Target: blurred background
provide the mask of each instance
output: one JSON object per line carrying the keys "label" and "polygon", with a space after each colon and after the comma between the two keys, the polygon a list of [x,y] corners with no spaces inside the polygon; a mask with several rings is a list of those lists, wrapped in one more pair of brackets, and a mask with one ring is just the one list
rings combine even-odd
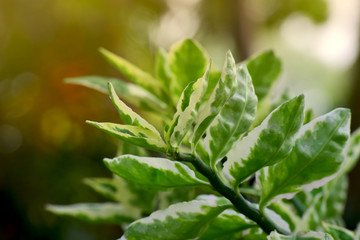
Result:
{"label": "blurred background", "polygon": [[[187,0],[17,0],[0,0],[0,239],[116,239],[121,233],[117,226],[93,225],[55,216],[43,210],[46,203],[69,204],[80,202],[97,202],[105,200],[83,184],[82,179],[86,177],[103,177],[111,175],[102,162],[102,158],[114,156],[116,149],[116,140],[85,124],[85,120],[106,121],[117,121],[117,115],[107,96],[85,88],[64,84],[63,79],[67,77],[87,75],[119,76],[118,72],[107,63],[98,52],[98,47],[104,47],[124,57],[144,69],[151,72],[155,52],[158,47],[168,48],[173,43],[186,37],[195,38],[206,48],[216,63],[221,66],[226,49],[231,49],[238,62],[262,50],[273,49],[283,62],[283,72],[279,84],[290,89],[291,94],[305,93],[307,106],[313,108],[316,116],[338,107],[351,107],[353,115],[352,131],[360,125],[360,72],[359,37],[360,2],[356,0],[245,0],[221,1]],[[350,174],[350,191],[345,217],[347,226],[352,230],[360,219],[360,179],[359,166]]]}

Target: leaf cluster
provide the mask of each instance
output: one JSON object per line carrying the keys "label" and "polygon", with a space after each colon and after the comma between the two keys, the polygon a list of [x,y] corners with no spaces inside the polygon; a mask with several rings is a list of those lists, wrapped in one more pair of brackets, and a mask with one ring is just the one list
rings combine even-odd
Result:
{"label": "leaf cluster", "polygon": [[[311,110],[305,110],[304,96],[300,95],[292,98],[285,92],[279,96],[274,96],[275,83],[281,72],[281,62],[272,51],[267,51],[241,63],[236,63],[230,51],[226,53],[224,66],[220,68],[214,65],[205,50],[195,41],[187,39],[176,44],[167,52],[161,49],[157,52],[155,74],[145,72],[124,59],[104,49],[99,50],[131,83],[120,79],[91,76],[68,79],[67,82],[86,86],[109,94],[122,122],[116,123],[87,121],[91,125],[121,140],[118,157],[104,159],[104,164],[115,174],[112,179],[97,178],[84,180],[87,185],[114,202],[94,204],[78,204],[67,206],[49,205],[48,210],[58,214],[75,217],[92,222],[121,223],[126,231],[121,239],[271,239],[359,239],[360,230],[353,232],[345,229],[341,217],[346,199],[347,181],[346,175],[356,163],[360,153],[360,130],[350,135],[350,111],[341,107],[314,119]],[[154,120],[161,119],[155,127],[128,106],[125,102],[144,112],[151,112]]]}

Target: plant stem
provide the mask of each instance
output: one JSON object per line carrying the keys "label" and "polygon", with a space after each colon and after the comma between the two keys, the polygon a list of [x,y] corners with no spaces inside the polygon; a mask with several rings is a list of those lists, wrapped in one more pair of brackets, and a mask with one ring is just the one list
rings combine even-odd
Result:
{"label": "plant stem", "polygon": [[197,170],[207,178],[215,190],[231,201],[235,208],[241,213],[258,224],[260,228],[261,228],[268,234],[275,230],[279,233],[289,235],[290,233],[284,229],[280,227],[275,225],[272,221],[265,216],[239,193],[237,193],[231,188],[222,181],[219,177],[210,167],[205,164],[199,159],[189,154],[181,154],[176,157],[180,160],[191,162]]}

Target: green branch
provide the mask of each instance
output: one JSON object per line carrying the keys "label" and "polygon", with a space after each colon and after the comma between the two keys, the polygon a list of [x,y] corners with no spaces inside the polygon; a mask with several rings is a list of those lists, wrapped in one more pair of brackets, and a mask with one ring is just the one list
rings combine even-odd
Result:
{"label": "green branch", "polygon": [[189,154],[180,154],[174,157],[180,161],[191,162],[198,172],[204,175],[209,181],[214,189],[229,200],[240,213],[244,214],[244,215],[258,224],[261,229],[268,234],[275,230],[279,233],[289,235],[290,233],[286,230],[280,227],[275,225],[272,221],[265,216],[239,193],[237,193],[231,188],[222,181],[219,177],[210,167],[205,164],[199,159]]}

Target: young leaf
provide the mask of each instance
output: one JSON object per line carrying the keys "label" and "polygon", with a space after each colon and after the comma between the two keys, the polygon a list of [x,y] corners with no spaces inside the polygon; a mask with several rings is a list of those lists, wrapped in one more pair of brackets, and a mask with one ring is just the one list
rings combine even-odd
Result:
{"label": "young leaf", "polygon": [[221,240],[225,238],[230,240],[232,235],[235,235],[240,232],[247,229],[257,227],[256,223],[255,223],[248,219],[243,215],[231,209],[227,209],[214,219],[206,231],[198,240]]}
{"label": "young leaf", "polygon": [[236,144],[236,145],[227,155],[228,160],[225,162],[223,170],[226,177],[233,183],[235,188],[240,183],[256,172],[264,167],[273,165],[281,160],[288,155],[295,141],[295,135],[302,125],[304,116],[304,99],[303,95],[299,95],[291,100],[284,103],[270,114],[262,123],[261,125],[254,129],[244,138]]}
{"label": "young leaf", "polygon": [[172,81],[169,83],[170,85],[171,92],[177,100],[179,98],[184,88],[191,82],[195,81],[203,75],[206,69],[208,62],[208,58],[207,54],[198,43],[189,39],[187,39],[172,46],[169,52],[168,57],[168,61],[170,69],[172,73]]}
{"label": "young leaf", "polygon": [[354,240],[355,236],[354,232],[353,232],[341,227],[325,223],[323,223],[324,230],[331,235],[334,239],[335,240]]}
{"label": "young leaf", "polygon": [[225,63],[223,69],[221,77],[218,83],[212,93],[208,101],[204,102],[200,107],[199,113],[196,120],[196,125],[194,128],[194,132],[190,140],[192,148],[195,152],[196,146],[198,142],[205,132],[210,124],[219,113],[221,109],[229,97],[234,93],[234,89],[237,85],[236,76],[235,62],[230,51],[228,51],[226,55]]}
{"label": "young leaf", "polygon": [[191,129],[194,122],[198,113],[199,107],[203,97],[206,92],[208,84],[209,78],[209,73],[211,65],[209,65],[203,77],[199,79],[195,82],[190,83],[184,90],[181,96],[177,106],[177,110],[172,121],[169,125],[166,132],[165,131],[166,140],[170,142],[170,144],[173,148],[177,149],[190,129]]}
{"label": "young leaf", "polygon": [[167,108],[167,104],[143,88],[131,83],[125,82],[119,79],[96,76],[85,76],[81,77],[77,77],[64,79],[66,83],[81,85],[98,91],[103,93],[108,94],[108,81],[112,84],[116,92],[120,97],[132,105],[143,110],[153,111],[163,113]]}
{"label": "young leaf", "polygon": [[46,209],[51,212],[60,215],[67,216],[83,220],[88,222],[99,223],[105,223],[118,224],[126,222],[131,222],[135,220],[140,217],[140,213],[137,211],[131,211],[120,204],[116,203],[79,203],[81,204],[63,205],[47,205]]}
{"label": "young leaf", "polygon": [[141,127],[129,125],[124,125],[112,123],[100,123],[91,121],[87,121],[87,123],[100,129],[107,133],[116,137],[122,140],[133,144],[139,146],[152,150],[162,152],[166,152],[167,147],[159,135],[150,130]]}
{"label": "young leaf", "polygon": [[307,233],[300,233],[293,235],[290,236],[282,235],[274,231],[268,236],[268,240],[334,240],[330,235],[326,233],[316,232],[311,231]]}
{"label": "young leaf", "polygon": [[259,177],[261,185],[262,195],[260,203],[260,207],[264,207],[269,203],[284,198],[291,198],[298,192],[302,190],[310,190],[319,187],[323,185],[335,177],[344,159],[347,150],[346,146],[349,138],[350,118],[350,110],[340,108],[314,120],[301,128],[292,151],[288,157],[276,165],[271,166],[261,170]]}
{"label": "young leaf", "polygon": [[121,119],[125,122],[125,124],[142,127],[151,131],[155,134],[160,138],[160,134],[159,133],[155,128],[155,127],[150,124],[140,116],[119,99],[111,83],[109,83],[109,89],[110,99],[111,99],[119,114]]}
{"label": "young leaf", "polygon": [[163,86],[160,82],[155,79],[148,73],[143,71],[139,68],[126,60],[103,48],[100,48],[100,53],[112,64],[126,77],[131,81],[136,84],[155,94],[158,97],[163,98],[164,96],[163,90]]}
{"label": "young leaf", "polygon": [[233,144],[247,132],[251,125],[255,117],[257,105],[257,100],[251,80],[250,76],[245,65],[242,65],[236,69],[236,76],[237,86],[233,94],[226,102],[208,129],[207,134],[204,140],[206,145],[208,145],[210,154],[210,162],[214,168],[216,163],[224,157],[231,148]]}
{"label": "young leaf", "polygon": [[122,240],[151,240],[155,239],[160,240],[166,240],[170,239],[174,240],[193,239],[197,238],[208,226],[213,220],[217,216],[223,211],[230,206],[228,202],[221,199],[210,199],[208,200],[195,200],[188,202],[183,202],[171,205],[170,207],[164,210],[157,211],[153,213],[148,217],[138,220],[129,225],[122,238]]}
{"label": "young leaf", "polygon": [[252,79],[256,94],[259,102],[267,95],[270,89],[273,84],[277,79],[281,72],[281,68],[282,68],[280,59],[271,51],[267,51],[247,61],[247,66]]}
{"label": "young leaf", "polygon": [[163,188],[198,185],[206,185],[207,183],[197,178],[192,170],[184,164],[166,159],[162,158],[146,157],[141,157],[130,155],[125,155],[112,159],[104,159],[105,165],[114,173],[130,181],[141,185],[145,185],[151,188]]}

